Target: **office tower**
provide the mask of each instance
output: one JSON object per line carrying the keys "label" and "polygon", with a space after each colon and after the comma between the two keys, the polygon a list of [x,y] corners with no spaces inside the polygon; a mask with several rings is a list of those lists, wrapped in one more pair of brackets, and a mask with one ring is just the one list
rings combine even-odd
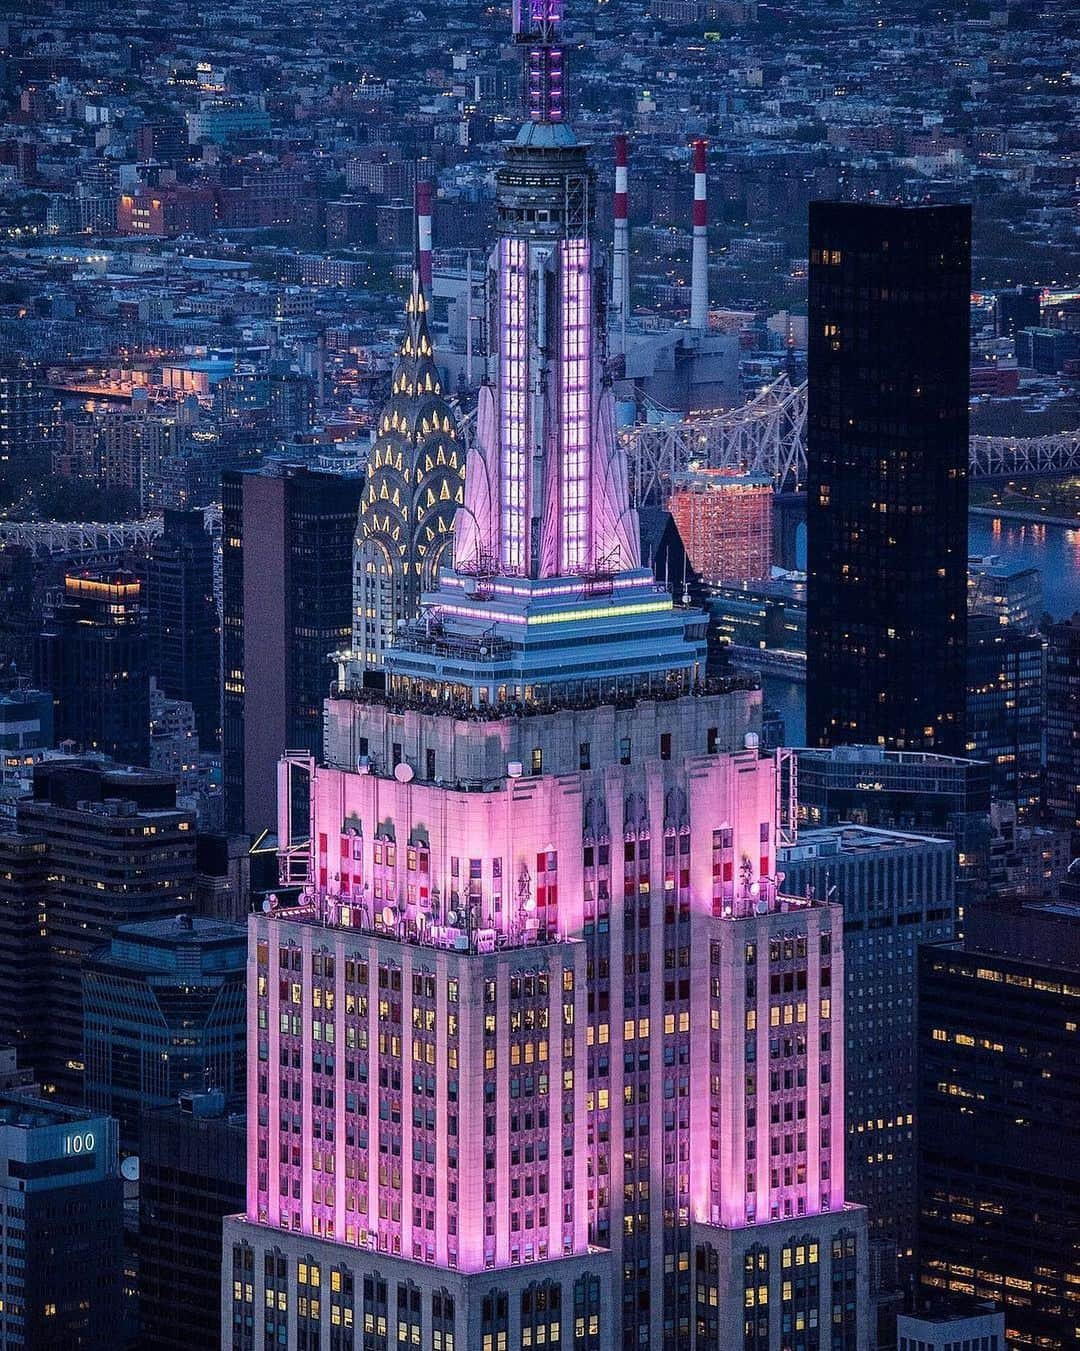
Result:
{"label": "office tower", "polygon": [[330,654],[348,646],[352,629],[352,551],[362,488],[362,480],[283,463],[260,472],[227,471],[223,476],[223,763],[227,831],[259,834],[275,821],[276,762],[285,749],[319,750],[322,731],[322,704],[331,683]]}
{"label": "office tower", "polygon": [[213,544],[200,511],[166,511],[162,533],[152,543],[146,565],[146,603],[149,639],[149,669],[168,697],[189,702],[194,710],[200,745],[208,751],[220,745],[221,697],[220,672],[220,627],[214,596],[214,569]]}
{"label": "office tower", "polygon": [[260,899],[278,886],[278,865],[275,839],[252,844],[246,837],[200,831],[196,843],[196,864],[195,891],[197,912],[208,917],[238,923],[245,923],[253,899]]}
{"label": "office tower", "polygon": [[1049,897],[1055,895],[1066,876],[1073,857],[1070,831],[1060,827],[1018,824],[1016,804],[1009,802],[993,802],[990,811],[991,823],[989,889],[991,895],[1020,895],[1028,897]]}
{"label": "office tower", "polygon": [[1011,289],[1000,291],[996,298],[996,329],[998,336],[1015,338],[1021,329],[1040,325],[1041,319],[1041,290],[1036,287],[1018,285]]}
{"label": "office tower", "polygon": [[25,362],[14,360],[0,361],[0,481],[13,485],[38,484],[50,474],[52,450],[59,444],[60,414],[59,400],[45,385],[40,372]]}
{"label": "office tower", "polygon": [[119,1339],[123,1253],[122,1185],[117,1171],[118,1151],[115,1124],[104,1116],[19,1093],[0,1093],[0,1235],[6,1258],[0,1266],[0,1344],[12,1351],[64,1351],[75,1346],[92,1351],[114,1351]]}
{"label": "office tower", "polygon": [[[790,762],[760,754],[757,692],[705,676],[705,616],[677,605],[642,563],[605,365],[605,271],[591,233],[592,178],[586,150],[564,118],[557,5],[539,0],[523,11],[528,118],[496,173],[499,231],[489,270],[497,345],[490,383],[483,385],[450,562],[387,653],[385,689],[329,700],[325,766],[291,756],[282,765],[279,830],[284,876],[302,884],[301,902],[250,919],[248,1120],[252,1125],[246,1214],[226,1220],[222,1346],[250,1346],[252,1325],[284,1346],[312,1345],[333,1331],[463,1348],[752,1346],[780,1351],[786,1325],[828,1329],[835,1346],[866,1345],[866,1213],[844,1200],[843,949],[838,908],[779,894],[774,852],[791,819]],[[292,818],[294,770],[311,788],[299,833]]]}
{"label": "office tower", "polygon": [[1046,749],[1045,808],[1049,820],[1073,832],[1074,846],[1080,834],[1080,614],[1074,614],[1072,618],[1052,625],[1048,633],[1046,661]]}
{"label": "office tower", "polygon": [[399,624],[417,617],[421,593],[432,588],[448,555],[454,515],[462,500],[466,448],[457,440],[456,418],[444,395],[428,329],[428,297],[420,283],[419,269],[414,267],[412,288],[406,307],[406,331],[392,377],[392,393],[380,416],[377,436],[369,454],[355,548],[355,571],[349,681],[362,683],[383,671],[386,653]]}
{"label": "office tower", "polygon": [[176,808],[173,781],[149,772],[119,769],[101,763],[59,760],[35,766],[32,798],[17,803],[17,828],[22,840],[44,844],[47,870],[41,892],[31,870],[26,883],[39,911],[39,936],[45,947],[45,959],[37,968],[39,994],[46,1010],[36,1065],[43,1082],[70,1101],[83,1101],[83,1023],[81,977],[85,962],[108,941],[119,924],[167,917],[190,908],[195,846],[194,815]]}
{"label": "office tower", "polygon": [[906,1289],[912,1276],[918,1216],[916,1164],[916,1014],[917,956],[920,944],[953,940],[955,932],[955,846],[948,840],[846,824],[803,831],[796,843],[777,852],[786,893],[834,900],[843,911],[846,1010],[845,1087],[847,1135],[845,1159],[847,1192],[866,1206],[875,1261],[871,1283],[878,1315],[878,1346],[892,1345],[899,1291]]}
{"label": "office tower", "polygon": [[668,508],[684,541],[689,558],[705,583],[713,585],[767,580],[770,576],[772,551],[772,481],[766,476],[715,470],[698,470],[675,476]]}
{"label": "office tower", "polygon": [[7,753],[47,748],[53,746],[53,703],[51,692],[31,689],[18,689],[0,696],[0,751]]}
{"label": "office tower", "polygon": [[1037,568],[1018,566],[1004,561],[997,555],[968,557],[968,602],[969,624],[971,616],[992,615],[1000,623],[1026,634],[1037,630],[1043,611],[1041,573]]}
{"label": "office tower", "polygon": [[233,1100],[244,1092],[246,938],[242,926],[181,914],[172,918],[117,926],[108,945],[83,966],[83,1022],[86,1104],[119,1120],[122,1147],[137,1151],[140,1117],[153,1108],[174,1103],[182,1093],[214,1088]]}
{"label": "office tower", "polygon": [[66,574],[62,593],[46,612],[39,644],[39,682],[52,692],[54,703],[54,733],[57,743],[71,741],[79,750],[98,751],[122,763],[147,765],[149,756],[149,675],[146,621],[142,583],[133,573],[121,570],[86,569]]}
{"label": "office tower", "polygon": [[243,1206],[247,1133],[243,1116],[230,1114],[222,1092],[182,1093],[178,1102],[142,1117],[140,1137],[139,1236],[139,1346],[145,1351],[218,1351],[221,1345],[220,1307],[223,1217]]}
{"label": "office tower", "polygon": [[876,744],[890,750],[924,750],[955,755],[964,753],[970,252],[969,206],[914,208],[819,202],[810,206],[810,245],[807,458],[807,738],[812,745]]}
{"label": "office tower", "polygon": [[44,841],[22,835],[8,824],[0,836],[0,1019],[4,1041],[15,1047],[23,1064],[42,1066],[50,1017],[44,973],[46,956],[44,901],[48,868]]}
{"label": "office tower", "polygon": [[1005,1351],[1007,1346],[1004,1314],[992,1304],[980,1306],[969,1300],[969,1307],[957,1310],[943,1309],[899,1316],[896,1326],[898,1351],[963,1351]]}
{"label": "office tower", "polygon": [[1073,1295],[1080,1277],[1076,1223],[1080,1212],[1080,1107],[1075,1069],[1080,983],[1080,902],[1063,887],[1061,897],[1049,902],[992,901],[968,916],[963,946],[924,948],[920,954],[919,1005],[920,1294],[955,1292],[1002,1305],[1009,1344],[1063,1351],[1080,1341],[1080,1318]]}
{"label": "office tower", "polygon": [[1002,626],[992,615],[969,616],[967,652],[968,685],[967,704],[967,754],[990,765],[992,799],[1014,804],[1022,825],[1037,821],[1041,805],[1043,714],[1043,637]]}
{"label": "office tower", "polygon": [[913,833],[944,836],[955,842],[957,859],[956,894],[958,916],[985,897],[988,877],[990,790],[990,768],[982,762],[919,752],[887,752],[878,747],[839,746],[829,749],[798,749],[797,754],[799,830],[847,822]]}

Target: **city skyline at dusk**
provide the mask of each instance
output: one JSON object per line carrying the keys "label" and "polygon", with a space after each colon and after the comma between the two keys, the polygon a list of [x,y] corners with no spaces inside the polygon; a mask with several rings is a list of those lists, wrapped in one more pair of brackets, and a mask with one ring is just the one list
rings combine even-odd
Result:
{"label": "city skyline at dusk", "polygon": [[18,2],[0,21],[0,999],[10,1031],[0,1042],[0,1346],[121,1351],[1065,1351],[1080,1339],[1080,1150],[1075,1139],[1080,942],[1078,737],[1080,397],[1074,25],[1062,0],[935,7],[751,0],[516,0],[506,6],[260,1],[246,11]]}

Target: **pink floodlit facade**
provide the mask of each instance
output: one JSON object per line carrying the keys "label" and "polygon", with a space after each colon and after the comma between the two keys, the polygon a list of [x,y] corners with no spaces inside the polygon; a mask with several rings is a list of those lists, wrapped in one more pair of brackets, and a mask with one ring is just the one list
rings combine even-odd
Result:
{"label": "pink floodlit facade", "polygon": [[[395,624],[381,673],[335,693],[326,706],[324,765],[292,753],[281,764],[278,837],[286,896],[250,921],[247,1213],[226,1220],[222,1316],[226,1351],[387,1351],[404,1345],[439,1351],[641,1351],[862,1351],[867,1344],[865,1215],[843,1197],[843,930],[837,906],[784,895],[775,852],[794,827],[792,760],[759,751],[760,691],[743,678],[707,674],[705,615],[681,605],[643,568],[607,365],[607,271],[591,232],[595,187],[586,150],[563,117],[557,0],[532,0],[514,13],[526,70],[525,121],[495,174],[500,236],[488,262],[490,352],[453,531],[453,564],[433,578],[417,618]],[[297,774],[307,783],[310,805],[296,828]]]}
{"label": "pink floodlit facade", "polygon": [[[690,1041],[700,1020],[702,1044],[733,1015],[740,1033],[746,1014],[728,1008],[729,989],[702,982],[674,1020],[616,1028],[595,1000],[596,935],[617,929],[610,918],[629,904],[636,913],[656,893],[722,956],[758,908],[776,911],[775,849],[776,765],[752,750],[693,761],[672,783],[660,760],[622,774],[521,777],[495,793],[453,792],[433,784],[324,767],[312,773],[310,881],[300,907],[252,919],[249,1113],[256,1139],[249,1158],[248,1217],[253,1222],[471,1272],[588,1251],[591,1229],[625,1225],[628,1210],[604,1186],[621,1132],[610,1094],[660,1104],[677,1081],[663,1072],[666,1045]],[[695,1209],[701,1219],[745,1213],[741,1169],[736,1196],[690,1114],[689,1077],[681,1074],[687,1117],[673,1128],[689,1154],[662,1191],[685,1210],[695,1173],[706,1183]],[[589,1066],[591,1049],[639,1039],[655,1050],[655,1068],[643,1079]],[[732,1096],[707,1086],[698,1103],[729,1118]],[[693,974],[689,950],[670,970]],[[665,962],[649,980],[661,997]],[[526,1139],[536,1146],[531,1163],[522,1160]]]}
{"label": "pink floodlit facade", "polygon": [[[459,790],[411,777],[316,766],[312,774],[309,882],[300,906],[252,918],[249,995],[251,1144],[246,1225],[300,1253],[316,1242],[371,1263],[397,1261],[422,1270],[420,1288],[450,1272],[464,1281],[570,1263],[576,1280],[594,1279],[619,1320],[605,1335],[633,1332],[646,1347],[783,1347],[784,1259],[814,1262],[822,1292],[811,1317],[852,1351],[862,1346],[862,1302],[835,1301],[830,1275],[835,1240],[851,1294],[865,1288],[864,1217],[843,1196],[843,972],[841,911],[835,906],[786,896],[775,866],[782,765],[753,746],[662,759],[673,734],[660,731],[655,753],[577,773],[522,774],[489,791]],[[701,1337],[673,1338],[664,1331],[676,1309],[690,1310],[705,1290]],[[743,1283],[748,1253],[754,1265],[752,1317]],[[463,734],[485,737],[483,722]]]}

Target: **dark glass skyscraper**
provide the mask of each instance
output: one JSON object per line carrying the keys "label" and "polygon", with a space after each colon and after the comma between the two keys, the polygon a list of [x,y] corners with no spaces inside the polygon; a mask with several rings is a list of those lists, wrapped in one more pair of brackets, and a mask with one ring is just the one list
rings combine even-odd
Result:
{"label": "dark glass skyscraper", "polygon": [[970,248],[970,209],[965,206],[905,208],[846,203],[810,204],[808,480],[807,735],[811,745],[860,743],[961,755],[965,752],[965,674]]}
{"label": "dark glass skyscraper", "polygon": [[286,749],[321,750],[323,705],[331,684],[330,654],[348,647],[352,633],[352,558],[363,480],[282,463],[259,474],[230,471],[223,474],[223,762],[226,826],[231,831],[255,834],[276,823],[276,763]]}
{"label": "dark glass skyscraper", "polygon": [[970,615],[967,648],[968,689],[967,716],[968,754],[990,764],[993,800],[1015,803],[1019,819],[1024,825],[1036,822],[1040,805],[1042,740],[1044,708],[1043,689],[1043,640],[1039,634],[1026,634],[1000,623],[991,615]]}
{"label": "dark glass skyscraper", "polygon": [[206,750],[220,743],[220,629],[214,595],[213,545],[200,511],[165,511],[163,532],[154,542],[147,562],[146,583],[150,670],[168,697],[192,703],[201,746]]}
{"label": "dark glass skyscraper", "polygon": [[972,912],[963,946],[924,947],[920,952],[918,993],[920,1250],[920,1296],[961,1295],[1004,1305],[1008,1345],[1056,1351],[1077,1347],[1079,1333],[1075,1294],[1080,1276],[1077,1248],[1080,1214],[1080,1088],[1076,1071],[1076,1047],[1080,1008],[1080,908],[1074,885],[1066,884],[1051,902],[994,901]]}
{"label": "dark glass skyscraper", "polygon": [[1048,818],[1054,823],[1068,829],[1075,840],[1080,839],[1080,725],[1080,614],[1074,614],[1071,618],[1051,626],[1048,636],[1046,678],[1046,756],[1045,807]]}
{"label": "dark glass skyscraper", "polygon": [[38,649],[41,686],[51,691],[54,702],[54,731],[56,742],[71,741],[81,750],[98,751],[123,763],[145,765],[149,763],[149,680],[147,636],[142,584],[134,573],[112,569],[87,569],[67,574],[63,591],[46,614]]}

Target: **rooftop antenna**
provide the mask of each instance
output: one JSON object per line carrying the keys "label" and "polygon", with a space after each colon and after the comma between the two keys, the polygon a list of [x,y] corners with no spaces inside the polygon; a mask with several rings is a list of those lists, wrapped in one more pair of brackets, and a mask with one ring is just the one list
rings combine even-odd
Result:
{"label": "rooftop antenna", "polygon": [[513,0],[513,18],[515,39],[526,46],[525,77],[525,110],[528,121],[543,123],[561,123],[564,117],[563,50],[558,40],[558,28],[562,18],[562,0]]}

